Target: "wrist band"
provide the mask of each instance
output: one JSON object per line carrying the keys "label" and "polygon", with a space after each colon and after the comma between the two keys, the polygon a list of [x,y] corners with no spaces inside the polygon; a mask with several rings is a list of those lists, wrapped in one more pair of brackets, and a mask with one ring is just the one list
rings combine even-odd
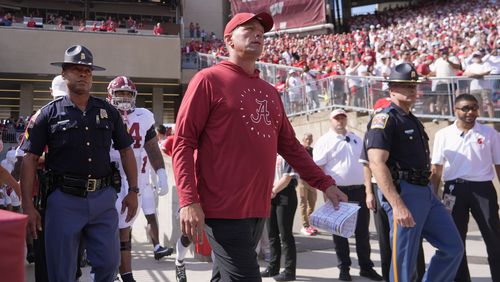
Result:
{"label": "wrist band", "polygon": [[128,192],[132,192],[139,193],[140,191],[138,187],[132,187],[128,189]]}

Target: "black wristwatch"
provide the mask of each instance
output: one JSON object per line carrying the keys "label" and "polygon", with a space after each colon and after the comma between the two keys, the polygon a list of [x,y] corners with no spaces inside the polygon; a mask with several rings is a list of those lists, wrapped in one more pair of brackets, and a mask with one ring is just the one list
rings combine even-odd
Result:
{"label": "black wristwatch", "polygon": [[128,190],[128,192],[134,192],[138,194],[140,191],[138,187],[130,187]]}

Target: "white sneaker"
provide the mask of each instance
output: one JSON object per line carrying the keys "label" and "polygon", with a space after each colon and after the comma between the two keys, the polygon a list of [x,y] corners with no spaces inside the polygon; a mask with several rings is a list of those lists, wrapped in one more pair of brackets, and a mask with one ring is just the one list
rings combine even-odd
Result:
{"label": "white sneaker", "polygon": [[311,232],[310,228],[306,227],[302,227],[300,231],[303,235],[309,236],[313,235],[313,232]]}

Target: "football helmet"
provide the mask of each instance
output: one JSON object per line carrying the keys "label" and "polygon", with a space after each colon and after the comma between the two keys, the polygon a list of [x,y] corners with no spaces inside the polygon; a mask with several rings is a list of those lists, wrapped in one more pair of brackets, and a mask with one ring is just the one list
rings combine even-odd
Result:
{"label": "football helmet", "polygon": [[[125,76],[118,76],[111,81],[107,87],[108,93],[107,99],[109,103],[115,107],[119,110],[124,111],[129,111],[135,109],[135,103],[137,95],[137,90],[135,85],[130,79]],[[118,91],[126,91],[131,93],[131,97],[119,97],[114,94]]]}

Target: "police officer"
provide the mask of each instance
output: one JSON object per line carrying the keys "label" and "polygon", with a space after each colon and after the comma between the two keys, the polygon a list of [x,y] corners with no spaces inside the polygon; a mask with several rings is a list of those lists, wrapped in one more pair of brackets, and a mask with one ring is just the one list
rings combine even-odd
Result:
{"label": "police officer", "polygon": [[125,128],[119,112],[105,101],[90,96],[90,89],[92,85],[92,70],[105,70],[93,64],[93,55],[85,46],[77,45],[66,49],[64,61],[51,64],[62,67],[61,74],[68,86],[69,95],[56,99],[40,109],[30,120],[21,148],[25,153],[21,169],[21,183],[24,213],[28,215],[28,231],[36,238],[41,226],[40,216],[33,205],[31,198],[38,159],[47,145],[46,166],[48,171],[49,187],[45,216],[45,236],[47,268],[49,281],[71,281],[75,279],[76,265],[76,258],[80,240],[85,240],[88,257],[95,273],[95,281],[114,281],[119,262],[118,215],[115,206],[116,192],[113,186],[112,168],[109,157],[109,152],[112,140],[116,149],[120,150],[122,161],[129,185],[129,192],[123,201],[122,213],[126,208],[128,221],[135,215],[137,208],[137,169],[133,152],[131,148],[132,140]]}
{"label": "police officer", "polygon": [[391,101],[391,105],[374,116],[370,122],[366,138],[366,145],[370,168],[383,195],[382,207],[386,210],[391,225],[392,257],[390,277],[390,281],[410,281],[415,270],[421,235],[438,250],[432,259],[423,281],[453,281],[463,254],[464,247],[453,221],[446,209],[433,192],[429,184],[430,168],[428,137],[421,122],[412,114],[410,110],[416,99],[418,78],[416,71],[410,64],[403,63],[396,66],[388,79]]}

